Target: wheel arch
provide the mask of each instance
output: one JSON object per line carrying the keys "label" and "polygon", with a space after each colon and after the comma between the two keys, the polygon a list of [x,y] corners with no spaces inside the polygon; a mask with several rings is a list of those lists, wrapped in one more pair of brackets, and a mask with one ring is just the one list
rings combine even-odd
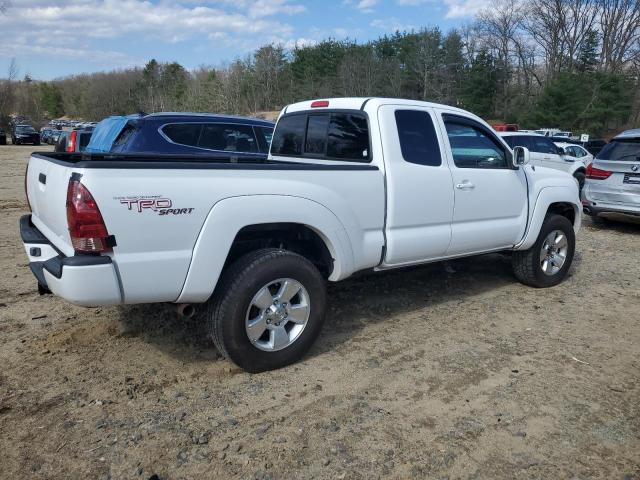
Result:
{"label": "wheel arch", "polygon": [[517,250],[525,250],[531,247],[535,242],[546,216],[551,213],[563,216],[571,222],[576,233],[580,230],[581,222],[582,209],[577,196],[574,201],[568,200],[577,193],[568,187],[553,186],[541,189],[534,205],[529,226],[523,239],[515,248]]}
{"label": "wheel arch", "polygon": [[245,253],[265,247],[288,247],[312,261],[329,280],[337,280],[352,274],[354,261],[350,240],[344,227],[335,214],[319,203],[305,198],[281,195],[252,195],[227,198],[216,203],[209,213],[195,243],[189,268],[183,288],[177,302],[204,302],[210,297],[224,268]]}

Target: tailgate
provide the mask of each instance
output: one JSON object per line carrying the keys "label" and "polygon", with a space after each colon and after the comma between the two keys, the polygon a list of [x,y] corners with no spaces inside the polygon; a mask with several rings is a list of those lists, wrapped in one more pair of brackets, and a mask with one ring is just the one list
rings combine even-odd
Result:
{"label": "tailgate", "polygon": [[47,238],[53,244],[65,255],[70,256],[74,254],[74,250],[71,244],[67,223],[66,210],[66,200],[68,184],[73,169],[49,160],[43,155],[33,154],[29,161],[26,183],[27,194],[32,211],[32,222]]}

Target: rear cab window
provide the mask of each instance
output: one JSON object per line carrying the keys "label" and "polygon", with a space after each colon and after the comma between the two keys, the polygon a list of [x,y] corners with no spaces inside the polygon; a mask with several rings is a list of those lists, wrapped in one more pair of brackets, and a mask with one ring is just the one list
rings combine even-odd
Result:
{"label": "rear cab window", "polygon": [[281,118],[276,127],[271,144],[271,154],[279,156],[291,156],[308,157],[329,160],[334,160],[369,163],[371,159],[370,150],[369,128],[366,114],[358,111],[324,111],[320,112],[303,112],[286,115]]}

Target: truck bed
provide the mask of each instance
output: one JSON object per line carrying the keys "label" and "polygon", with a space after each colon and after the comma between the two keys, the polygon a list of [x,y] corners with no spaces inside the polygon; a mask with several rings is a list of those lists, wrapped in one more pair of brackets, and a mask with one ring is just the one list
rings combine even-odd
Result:
{"label": "truck bed", "polygon": [[347,275],[358,269],[375,265],[379,262],[384,241],[383,236],[385,194],[383,174],[376,165],[276,161],[203,155],[60,153],[37,152],[31,156],[27,173],[27,191],[32,210],[30,220],[60,254],[67,257],[75,255],[68,229],[66,207],[68,183],[71,177],[78,178],[95,199],[108,231],[116,243],[112,252],[102,254],[111,257],[120,283],[123,303],[137,303],[171,301],[204,301],[211,294],[203,285],[214,285],[217,274],[207,262],[216,263],[215,269],[222,269],[226,253],[242,225],[233,224],[241,219],[252,224],[281,222],[283,213],[289,221],[330,233],[337,248],[347,251],[348,262],[336,274]]}

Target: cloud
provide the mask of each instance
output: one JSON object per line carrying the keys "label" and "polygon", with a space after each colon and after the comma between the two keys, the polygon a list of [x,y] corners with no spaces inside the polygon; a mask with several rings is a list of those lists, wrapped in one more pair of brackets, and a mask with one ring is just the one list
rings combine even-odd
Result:
{"label": "cloud", "polygon": [[397,4],[401,6],[417,6],[431,1],[433,0],[397,0]]}
{"label": "cloud", "polygon": [[447,19],[455,18],[468,17],[473,16],[483,9],[488,7],[490,4],[489,0],[443,0],[448,9],[446,15]]}
{"label": "cloud", "polygon": [[276,35],[283,38],[292,38],[293,27],[281,21],[282,17],[304,12],[306,7],[291,0],[257,0],[177,1],[161,0],[155,3],[148,0],[60,0],[56,2],[41,0],[21,0],[19,9],[15,3],[7,16],[0,15],[0,30],[5,38],[11,38],[11,48],[0,50],[0,56],[29,55],[41,54],[40,46],[63,57],[92,57],[91,52],[97,57],[119,65],[130,60],[126,50],[119,52],[114,48],[116,44],[130,42],[145,42],[165,44],[179,43],[189,40],[218,40],[222,38],[232,41],[258,43]]}
{"label": "cloud", "polygon": [[358,10],[363,13],[371,13],[375,10],[372,9],[379,3],[379,0],[343,0],[342,4],[345,6],[350,6]]}
{"label": "cloud", "polygon": [[415,26],[410,24],[406,24],[402,22],[396,17],[391,17],[384,19],[376,19],[370,22],[370,26],[387,32],[406,31],[416,30],[419,29]]}

